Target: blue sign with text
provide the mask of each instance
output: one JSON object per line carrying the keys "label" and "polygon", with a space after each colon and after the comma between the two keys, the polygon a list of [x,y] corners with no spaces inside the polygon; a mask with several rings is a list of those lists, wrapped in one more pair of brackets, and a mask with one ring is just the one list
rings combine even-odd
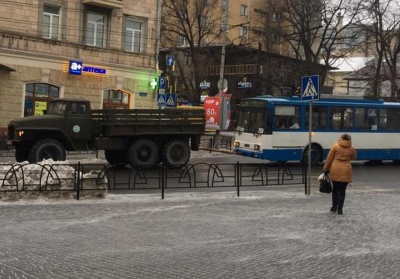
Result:
{"label": "blue sign with text", "polygon": [[74,60],[70,60],[69,63],[68,73],[74,75],[81,75],[82,73],[82,69],[83,69],[82,65],[82,61]]}

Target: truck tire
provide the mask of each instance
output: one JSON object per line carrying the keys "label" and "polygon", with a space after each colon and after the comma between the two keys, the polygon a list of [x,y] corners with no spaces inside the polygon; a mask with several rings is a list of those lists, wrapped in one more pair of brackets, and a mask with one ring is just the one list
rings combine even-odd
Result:
{"label": "truck tire", "polygon": [[157,163],[158,157],[158,149],[156,144],[152,140],[146,139],[138,139],[132,143],[128,150],[128,158],[131,164],[136,167],[143,168],[151,168]]}
{"label": "truck tire", "polygon": [[29,157],[29,149],[27,148],[19,147],[17,146],[15,150],[15,158],[17,162],[21,162],[28,161]]}
{"label": "truck tire", "polygon": [[126,152],[125,150],[105,150],[104,153],[105,153],[105,157],[108,163],[114,165],[114,164],[125,163],[125,164],[129,163],[129,161],[127,157]]}
{"label": "truck tire", "polygon": [[65,161],[66,156],[66,152],[64,147],[63,146],[59,141],[52,139],[43,139],[38,141],[33,145],[29,154],[28,162],[33,163],[39,162],[45,159],[52,159],[55,161]]}
{"label": "truck tire", "polygon": [[179,140],[174,139],[167,142],[167,143],[164,147],[162,156],[165,164],[168,168],[181,168],[187,165],[188,162],[190,158],[190,149],[187,143],[183,140],[179,139]]}

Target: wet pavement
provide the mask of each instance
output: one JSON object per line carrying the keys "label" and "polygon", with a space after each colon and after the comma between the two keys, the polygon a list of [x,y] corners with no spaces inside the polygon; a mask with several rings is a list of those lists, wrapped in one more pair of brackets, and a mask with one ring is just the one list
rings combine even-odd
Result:
{"label": "wet pavement", "polygon": [[303,186],[290,186],[268,187],[242,191],[240,197],[236,197],[234,188],[211,191],[195,189],[184,191],[167,190],[165,199],[161,200],[159,193],[133,194],[110,193],[102,200],[84,200],[50,201],[46,200],[22,201],[12,203],[0,202],[0,278],[164,278],[241,278],[366,278],[400,278],[400,228],[398,218],[400,210],[400,187],[384,187],[366,182],[356,182],[348,189],[343,216],[329,212],[331,195],[318,193],[316,185],[312,187],[310,196],[305,196]]}

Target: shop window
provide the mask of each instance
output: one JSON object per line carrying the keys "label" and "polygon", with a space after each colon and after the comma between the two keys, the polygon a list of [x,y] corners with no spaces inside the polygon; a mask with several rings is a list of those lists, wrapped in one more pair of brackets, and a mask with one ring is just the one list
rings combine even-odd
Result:
{"label": "shop window", "polygon": [[126,92],[119,90],[107,90],[103,92],[103,108],[112,108],[129,109],[130,94]]}
{"label": "shop window", "polygon": [[42,115],[47,108],[50,101],[55,98],[59,98],[60,88],[56,86],[50,84],[42,83],[32,83],[26,84],[25,91],[25,97],[24,116]]}

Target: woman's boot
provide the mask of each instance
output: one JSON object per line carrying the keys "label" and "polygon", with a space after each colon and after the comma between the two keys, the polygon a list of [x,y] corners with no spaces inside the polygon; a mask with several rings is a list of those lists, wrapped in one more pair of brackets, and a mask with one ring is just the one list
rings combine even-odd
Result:
{"label": "woman's boot", "polygon": [[345,198],[345,196],[338,196],[337,201],[337,206],[338,214],[341,215],[343,214],[343,209],[342,211],[343,207]]}
{"label": "woman's boot", "polygon": [[332,192],[332,206],[330,210],[332,212],[336,212],[338,203],[337,198],[338,200],[338,197],[337,192]]}

